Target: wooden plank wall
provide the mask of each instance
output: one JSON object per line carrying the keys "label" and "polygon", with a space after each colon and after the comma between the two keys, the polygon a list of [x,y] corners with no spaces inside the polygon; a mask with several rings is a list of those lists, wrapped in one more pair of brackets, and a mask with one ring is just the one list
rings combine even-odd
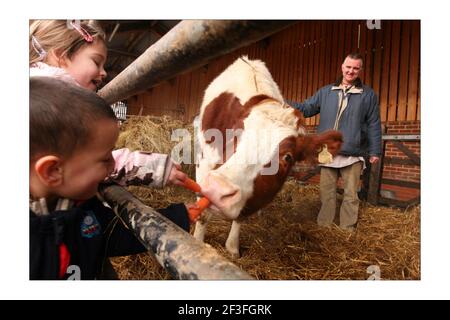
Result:
{"label": "wooden plank wall", "polygon": [[[319,88],[334,81],[341,74],[340,67],[345,55],[350,52],[358,51],[364,56],[364,69],[361,75],[363,82],[372,87],[379,96],[382,122],[420,120],[420,20],[386,21],[381,21],[381,29],[368,29],[365,20],[313,21],[300,21],[291,27],[254,44],[219,58],[192,72],[180,75],[153,88],[138,96],[128,99],[129,114],[169,115],[190,122],[198,112],[204,91],[209,83],[240,55],[247,55],[252,59],[260,59],[265,62],[286,99],[302,101],[311,96]],[[307,119],[307,125],[318,125],[319,116]]]}

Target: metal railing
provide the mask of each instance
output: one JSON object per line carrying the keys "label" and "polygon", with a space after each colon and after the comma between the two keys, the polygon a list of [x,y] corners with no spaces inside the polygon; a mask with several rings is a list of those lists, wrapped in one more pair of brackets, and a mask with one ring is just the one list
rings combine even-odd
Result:
{"label": "metal railing", "polygon": [[153,209],[145,205],[122,187],[116,185],[100,186],[100,192],[104,199],[135,234],[144,246],[154,255],[156,259],[174,279],[195,280],[250,280],[252,277],[219,254],[211,246],[196,239]]}

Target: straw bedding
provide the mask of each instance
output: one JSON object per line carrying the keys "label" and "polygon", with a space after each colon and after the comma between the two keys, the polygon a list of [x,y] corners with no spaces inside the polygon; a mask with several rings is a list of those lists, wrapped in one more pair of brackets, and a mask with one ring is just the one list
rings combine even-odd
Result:
{"label": "straw bedding", "polygon": [[[289,179],[271,204],[244,222],[241,229],[241,257],[233,259],[223,247],[230,227],[230,223],[214,216],[208,227],[205,241],[256,279],[272,279],[293,280],[316,279],[330,280],[339,279],[367,279],[372,275],[371,270],[379,270],[381,279],[399,280],[410,279],[420,279],[420,206],[403,209],[372,206],[364,202],[361,203],[357,229],[353,234],[343,231],[335,225],[328,227],[321,227],[316,224],[315,220],[320,207],[319,191],[318,186],[301,184],[293,179]],[[118,147],[127,147],[134,150],[145,150],[168,154],[175,143],[169,140],[172,129],[184,127],[181,122],[165,117],[134,117],[125,122],[118,143]],[[149,253],[139,255],[113,258],[112,262],[121,279],[169,279],[171,278]],[[176,202],[194,202],[195,198],[192,192],[174,186],[158,190],[141,187],[129,187],[129,191],[146,204],[155,208],[163,207]],[[190,177],[195,178],[194,165],[183,165],[183,169]],[[339,223],[337,214],[335,222]],[[190,126],[189,131],[194,132]]]}

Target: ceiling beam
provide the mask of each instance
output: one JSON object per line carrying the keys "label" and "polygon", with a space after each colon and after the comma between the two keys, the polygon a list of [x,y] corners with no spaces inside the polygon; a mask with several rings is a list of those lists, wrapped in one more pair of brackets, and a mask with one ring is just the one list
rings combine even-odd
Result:
{"label": "ceiling beam", "polygon": [[[135,21],[123,20],[112,20],[107,23],[104,26],[105,32],[110,35],[113,31],[116,24],[120,24],[120,27],[118,31],[117,29],[117,33],[127,33],[141,31],[146,31],[151,30],[149,29],[160,21],[158,20],[139,20]],[[164,26],[161,27],[164,28]]]}
{"label": "ceiling beam", "polygon": [[[127,47],[126,51],[131,52],[132,52],[134,47],[147,35],[147,32],[144,31],[139,34],[136,35],[133,40],[131,40]],[[120,62],[121,58],[119,55],[111,64],[110,69],[114,69],[116,65]],[[123,70],[118,70],[118,72],[122,71]]]}
{"label": "ceiling beam", "polygon": [[109,104],[141,92],[153,86],[178,74],[190,71],[207,63],[213,59],[260,40],[295,23],[296,21],[282,20],[184,20],[173,28],[157,42],[151,46],[139,57],[115,78],[99,91],[100,96],[106,99]]}
{"label": "ceiling beam", "polygon": [[155,34],[158,38],[160,38],[170,31],[170,29],[157,21],[155,21],[155,23],[151,26],[150,31],[151,32]]}
{"label": "ceiling beam", "polygon": [[133,53],[123,49],[113,48],[108,48],[108,52],[113,53],[124,56],[133,57],[131,58],[136,58],[140,55],[139,54]]}

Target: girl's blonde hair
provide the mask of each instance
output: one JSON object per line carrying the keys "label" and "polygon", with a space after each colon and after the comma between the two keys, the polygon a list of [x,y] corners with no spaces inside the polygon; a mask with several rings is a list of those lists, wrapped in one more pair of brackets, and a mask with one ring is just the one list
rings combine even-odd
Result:
{"label": "girl's blonde hair", "polygon": [[[54,52],[59,57],[63,57],[65,56],[70,59],[76,51],[85,45],[89,44],[80,33],[70,24],[72,20],[36,20],[30,23],[29,50],[29,65],[39,61],[46,62],[47,60],[47,56],[43,56],[38,53],[33,44],[33,36],[42,50],[47,53]],[[79,23],[80,26],[90,34],[95,41],[100,40],[104,42],[106,37],[104,32],[99,22],[94,20],[80,20],[73,23]]]}

